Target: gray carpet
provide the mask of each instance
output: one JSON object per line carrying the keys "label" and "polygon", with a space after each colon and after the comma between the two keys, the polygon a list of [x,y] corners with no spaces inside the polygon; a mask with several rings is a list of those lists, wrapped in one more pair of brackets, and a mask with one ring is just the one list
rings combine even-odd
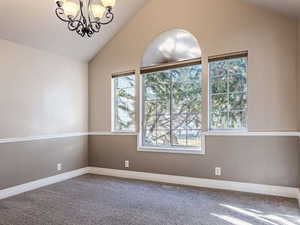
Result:
{"label": "gray carpet", "polygon": [[90,175],[86,175],[68,181],[53,185],[4,200],[0,201],[0,225],[7,225],[224,225],[232,224],[241,225],[259,224],[274,225],[293,225],[300,224],[300,213],[295,200],[234,192],[171,186],[159,184]]}

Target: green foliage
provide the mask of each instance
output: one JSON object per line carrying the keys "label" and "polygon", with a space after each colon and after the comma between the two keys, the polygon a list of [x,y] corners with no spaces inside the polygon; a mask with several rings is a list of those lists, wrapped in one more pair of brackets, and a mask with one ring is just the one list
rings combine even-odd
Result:
{"label": "green foliage", "polygon": [[201,125],[202,91],[201,77],[202,69],[201,65],[185,67],[145,74],[143,78],[144,82],[144,134],[144,144],[149,145],[172,146],[177,145],[192,146],[199,145]]}
{"label": "green foliage", "polygon": [[115,118],[114,129],[120,131],[130,131],[134,130],[135,123],[134,119],[135,113],[135,79],[134,75],[130,75],[132,76],[129,76],[114,78],[115,94]]}
{"label": "green foliage", "polygon": [[210,66],[210,83],[211,105],[211,129],[243,129],[247,127],[246,121],[247,101],[247,58],[240,58],[234,59],[211,62],[209,66]]}

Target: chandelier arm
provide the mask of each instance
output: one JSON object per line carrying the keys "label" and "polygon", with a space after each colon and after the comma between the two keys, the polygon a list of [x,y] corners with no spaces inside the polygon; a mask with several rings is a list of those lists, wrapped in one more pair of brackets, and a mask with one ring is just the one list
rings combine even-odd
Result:
{"label": "chandelier arm", "polygon": [[108,7],[107,14],[106,12],[105,18],[109,20],[104,22],[99,21],[98,23],[102,25],[106,25],[112,22],[114,18],[114,13],[113,15],[112,8],[110,7]]}
{"label": "chandelier arm", "polygon": [[[65,19],[65,17],[64,19],[65,15],[63,8],[59,7],[57,8],[56,8],[55,12],[57,17],[62,21],[64,22],[68,22],[66,23],[70,22],[70,19]],[[64,15],[64,18],[63,16]]]}
{"label": "chandelier arm", "polygon": [[94,32],[98,33],[100,30],[102,26],[99,22],[93,21],[89,24],[92,26],[90,26],[93,32]]}
{"label": "chandelier arm", "polygon": [[83,27],[84,26],[82,22],[79,20],[71,20],[70,22],[69,20],[68,27],[70,31],[74,31],[78,29],[79,27]]}

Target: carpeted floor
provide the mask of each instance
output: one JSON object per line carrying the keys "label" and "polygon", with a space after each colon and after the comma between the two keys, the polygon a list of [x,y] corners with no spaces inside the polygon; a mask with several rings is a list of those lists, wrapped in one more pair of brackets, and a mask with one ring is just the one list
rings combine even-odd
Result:
{"label": "carpeted floor", "polygon": [[68,181],[53,185],[8,199],[0,201],[0,225],[7,225],[221,225],[225,224],[246,225],[254,224],[279,225],[293,225],[300,224],[300,213],[295,200],[234,192],[222,191],[184,187],[180,187],[144,182],[127,180],[91,175],[86,175]]}

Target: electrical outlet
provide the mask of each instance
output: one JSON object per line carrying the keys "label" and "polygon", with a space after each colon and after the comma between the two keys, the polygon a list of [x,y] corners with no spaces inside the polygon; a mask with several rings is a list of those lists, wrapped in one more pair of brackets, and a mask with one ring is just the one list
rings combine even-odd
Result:
{"label": "electrical outlet", "polygon": [[220,167],[216,167],[215,170],[215,176],[221,176],[222,172],[221,168]]}
{"label": "electrical outlet", "polygon": [[61,171],[62,169],[62,164],[60,163],[58,164],[57,165],[57,171]]}
{"label": "electrical outlet", "polygon": [[129,160],[125,160],[125,168],[129,168],[129,164],[130,166],[129,161]]}

